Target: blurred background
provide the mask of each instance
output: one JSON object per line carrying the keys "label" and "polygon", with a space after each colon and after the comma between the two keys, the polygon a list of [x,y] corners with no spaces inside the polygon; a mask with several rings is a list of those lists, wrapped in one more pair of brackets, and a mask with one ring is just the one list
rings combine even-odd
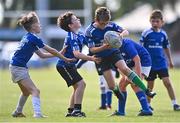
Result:
{"label": "blurred background", "polygon": [[[165,24],[163,28],[167,31],[171,45],[172,53],[174,62],[176,67],[180,67],[180,0],[118,0],[0,0],[0,69],[4,69],[8,68],[9,61],[14,52],[17,47],[18,43],[26,32],[22,28],[17,25],[17,21],[19,17],[26,13],[30,11],[36,11],[40,18],[42,29],[40,36],[44,41],[47,44],[59,50],[61,49],[64,41],[64,37],[66,36],[66,32],[57,27],[56,22],[58,16],[66,11],[71,11],[75,13],[81,20],[82,24],[82,31],[93,21],[94,13],[95,9],[100,6],[107,6],[111,11],[112,17],[112,21],[116,22],[119,25],[129,30],[131,38],[137,41],[139,40],[142,31],[150,26],[149,19],[150,14],[153,9],[160,9],[164,12]],[[44,67],[48,67],[52,64],[56,63],[57,59],[56,58],[44,60],[39,59],[38,56],[34,55],[28,64],[31,67],[37,68]],[[88,53],[87,47],[85,47],[83,51],[84,53]],[[92,63],[85,65],[87,67]]]}

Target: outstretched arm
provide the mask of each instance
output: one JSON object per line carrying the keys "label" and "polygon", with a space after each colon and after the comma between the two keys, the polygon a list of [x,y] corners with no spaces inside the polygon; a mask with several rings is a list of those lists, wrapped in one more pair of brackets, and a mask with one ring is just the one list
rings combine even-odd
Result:
{"label": "outstretched arm", "polygon": [[74,51],[73,52],[74,56],[79,59],[91,61],[98,62],[96,63],[100,62],[100,59],[93,56],[89,56],[82,53],[77,50],[76,50]]}
{"label": "outstretched arm", "polygon": [[72,62],[76,60],[74,59],[70,59],[65,57],[55,49],[50,47],[51,46],[46,45],[42,48],[44,49],[48,52],[55,56],[60,58],[67,62]]}
{"label": "outstretched arm", "polygon": [[42,59],[55,57],[55,56],[49,53],[46,53],[42,51],[40,49],[35,52],[41,59],[42,57]]}

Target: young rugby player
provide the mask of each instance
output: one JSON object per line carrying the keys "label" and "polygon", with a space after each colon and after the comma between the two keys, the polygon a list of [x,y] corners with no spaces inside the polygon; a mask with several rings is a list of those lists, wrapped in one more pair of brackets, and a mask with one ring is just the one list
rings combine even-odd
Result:
{"label": "young rugby player", "polygon": [[[152,61],[152,66],[149,77],[146,79],[148,82],[148,88],[151,90],[153,90],[154,84],[154,82],[157,77],[158,76],[163,82],[163,83],[167,90],[170,98],[172,102],[173,109],[176,111],[180,111],[180,106],[177,104],[175,95],[172,83],[169,77],[168,67],[168,63],[170,68],[173,68],[173,62],[171,56],[170,49],[170,45],[167,34],[166,33],[162,28],[162,27],[164,23],[162,12],[159,10],[154,10],[151,15],[150,18],[150,22],[152,27],[148,29],[143,32],[140,41],[145,48],[147,49],[150,54]],[[165,53],[167,57],[167,59],[166,60]],[[149,98],[149,102],[150,104],[150,100]],[[167,60],[168,58],[168,62]]]}
{"label": "young rugby player", "polygon": [[91,23],[86,30],[86,36],[88,39],[88,48],[89,46],[91,52],[95,54],[96,56],[101,57],[102,60],[100,64],[101,69],[103,72],[104,77],[109,87],[119,99],[124,99],[124,96],[120,91],[117,85],[116,85],[113,77],[111,71],[112,66],[115,65],[123,74],[127,76],[129,80],[130,80],[142,89],[148,96],[152,97],[156,94],[154,93],[149,91],[135,72],[134,72],[129,68],[128,68],[121,55],[119,50],[115,48],[111,48],[108,44],[103,43],[104,38],[104,34],[108,31],[114,31],[119,32],[119,33],[121,36],[129,34],[128,33],[128,31],[123,29],[123,28],[112,22],[110,22],[111,17],[110,12],[106,7],[101,7],[95,10],[95,18],[94,22]]}
{"label": "young rugby player", "polygon": [[[135,71],[138,76],[142,79],[149,76],[149,74],[151,67],[151,58],[147,50],[142,46],[138,44],[134,41],[130,39],[125,39],[125,37],[122,41],[122,46],[120,47],[120,51],[128,67]],[[131,85],[131,86],[135,93],[141,105],[142,109],[138,115],[139,116],[151,116],[152,114],[152,112],[148,104],[148,102],[145,93],[140,89],[132,83],[130,82],[126,76],[122,75],[122,77],[119,84],[120,89],[124,95],[125,96],[125,100],[119,100],[118,105],[118,111],[115,111],[115,113],[113,115],[125,116],[125,109],[127,93],[126,88],[130,83]]]}
{"label": "young rugby player", "polygon": [[[95,64],[96,70],[98,74],[99,78],[100,95],[100,99],[101,103],[99,109],[100,110],[109,110],[113,107],[111,107],[112,101],[112,91],[110,90],[104,77],[101,69],[99,64]],[[118,78],[119,76],[119,71],[118,73],[117,69],[114,68],[112,72],[113,76],[114,77]],[[87,62],[87,60],[80,60],[77,65],[77,68],[80,68],[83,64]],[[88,56],[89,55],[92,56],[93,54],[89,52]]]}
{"label": "young rugby player", "polygon": [[64,47],[65,51],[64,52],[64,56],[70,58],[76,58],[77,60],[77,61],[71,63],[66,63],[63,59],[59,59],[58,63],[57,64],[57,70],[66,82],[68,87],[72,86],[73,88],[74,89],[70,98],[69,106],[67,115],[65,116],[68,117],[84,117],[86,116],[84,112],[81,112],[82,102],[84,92],[86,84],[81,76],[78,72],[76,66],[76,64],[78,61],[78,59],[81,59],[90,61],[99,62],[99,59],[94,57],[95,56],[88,56],[81,53],[83,45],[87,42],[85,37],[81,32],[80,34],[79,30],[81,26],[80,19],[76,17],[73,13],[69,12],[65,12],[61,17],[60,15],[57,21],[59,27],[68,32],[68,34],[66,38],[65,37]]}
{"label": "young rugby player", "polygon": [[[39,57],[44,58],[48,58],[56,56],[63,59],[67,62],[74,61],[71,59],[67,58],[62,55],[56,50],[50,47],[43,43],[43,41],[36,35],[41,32],[40,31],[40,24],[39,19],[36,13],[34,12],[30,12],[22,17],[18,22],[27,32],[23,37],[18,48],[14,54],[10,63],[10,68],[12,79],[13,82],[18,84],[21,90],[22,94],[20,95],[18,103],[16,109],[12,114],[13,117],[25,117],[25,116],[22,112],[25,103],[29,95],[32,95],[32,102],[34,113],[34,117],[36,118],[40,118],[45,116],[41,113],[40,95],[40,92],[31,79],[29,75],[27,64],[27,63],[34,53],[36,53]],[[50,53],[45,53],[40,50],[40,48],[42,48],[48,52]]]}

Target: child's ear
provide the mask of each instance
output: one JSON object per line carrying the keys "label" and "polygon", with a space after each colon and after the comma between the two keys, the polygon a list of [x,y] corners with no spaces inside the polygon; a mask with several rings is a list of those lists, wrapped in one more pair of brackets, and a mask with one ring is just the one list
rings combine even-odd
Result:
{"label": "child's ear", "polygon": [[165,23],[164,19],[163,21],[162,19],[162,25],[166,24]]}
{"label": "child's ear", "polygon": [[151,19],[149,19],[150,24],[151,23]]}
{"label": "child's ear", "polygon": [[72,27],[71,24],[68,24],[68,26],[71,30]]}

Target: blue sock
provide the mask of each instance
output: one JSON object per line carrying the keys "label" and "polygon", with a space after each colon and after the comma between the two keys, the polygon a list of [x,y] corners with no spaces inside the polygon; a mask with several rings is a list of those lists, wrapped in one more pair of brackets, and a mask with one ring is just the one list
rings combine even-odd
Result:
{"label": "blue sock", "polygon": [[110,106],[111,106],[112,100],[112,91],[108,91],[106,94],[107,99],[106,97],[107,101],[107,105]]}
{"label": "blue sock", "polygon": [[125,107],[127,95],[127,92],[126,91],[121,93],[125,94],[124,95],[124,100],[118,100],[118,113],[121,115],[125,115]]}
{"label": "blue sock", "polygon": [[106,92],[105,94],[101,94],[101,107],[106,107]]}
{"label": "blue sock", "polygon": [[145,93],[142,91],[140,91],[136,93],[136,95],[141,105],[143,111],[150,111],[148,104],[148,103]]}

